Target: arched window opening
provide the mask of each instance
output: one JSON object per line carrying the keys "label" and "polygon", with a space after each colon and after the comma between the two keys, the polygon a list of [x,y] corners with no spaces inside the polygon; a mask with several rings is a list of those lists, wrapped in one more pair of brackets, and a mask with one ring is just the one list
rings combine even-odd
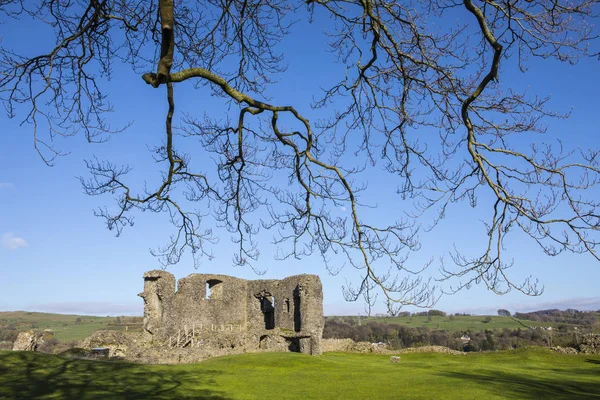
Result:
{"label": "arched window opening", "polygon": [[209,300],[221,299],[223,295],[222,281],[215,279],[211,279],[206,282],[206,299]]}

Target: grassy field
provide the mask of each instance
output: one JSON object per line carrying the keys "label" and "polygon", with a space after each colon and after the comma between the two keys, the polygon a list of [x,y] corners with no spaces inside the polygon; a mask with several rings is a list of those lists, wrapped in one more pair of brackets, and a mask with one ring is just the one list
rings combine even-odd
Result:
{"label": "grassy field", "polygon": [[529,327],[537,327],[542,326],[546,327],[551,326],[555,327],[557,325],[549,322],[540,322],[521,320],[517,320],[509,317],[491,316],[491,322],[484,322],[487,316],[481,316],[432,316],[430,321],[427,316],[397,317],[361,317],[361,323],[367,323],[370,321],[375,321],[381,323],[386,323],[404,325],[410,327],[427,327],[431,329],[441,329],[449,331],[465,331],[469,330],[476,331],[481,331],[487,329],[504,329],[502,328],[515,329]]}
{"label": "grassy field", "polygon": [[459,399],[532,399],[600,399],[600,356],[577,355],[573,356],[560,355],[544,349],[532,348],[512,351],[471,354],[460,356],[437,354],[404,354],[400,363],[391,364],[387,355],[331,353],[316,357],[295,353],[259,353],[216,358],[198,364],[182,365],[140,365],[118,362],[71,360],[44,354],[24,352],[0,352],[0,399],[164,399],[183,398],[206,399]]}
{"label": "grassy field", "polygon": [[65,341],[80,340],[85,338],[95,331],[101,329],[109,329],[124,330],[126,326],[128,330],[134,331],[141,330],[141,317],[119,317],[119,322],[116,317],[102,317],[43,313],[19,311],[14,312],[0,312],[0,325],[5,325],[14,324],[19,331],[31,329],[38,330],[51,329],[55,334],[56,339],[60,341]]}

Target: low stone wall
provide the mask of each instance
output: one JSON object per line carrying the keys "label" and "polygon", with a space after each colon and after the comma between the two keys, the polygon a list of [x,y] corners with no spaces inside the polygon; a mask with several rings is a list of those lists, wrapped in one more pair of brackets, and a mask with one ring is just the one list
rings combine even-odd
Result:
{"label": "low stone wall", "polygon": [[389,354],[405,353],[424,352],[432,352],[457,355],[465,355],[466,353],[454,350],[441,346],[426,346],[402,349],[400,350],[389,350],[386,345],[383,345],[366,342],[355,342],[351,339],[323,339],[322,344],[324,352],[343,352],[366,353]]}
{"label": "low stone wall", "polygon": [[141,333],[133,333],[105,330],[95,332],[80,343],[80,347],[86,349],[105,347],[109,349],[109,358],[120,358],[134,362],[158,364],[187,363],[198,362],[208,358],[226,355],[269,351],[276,352],[293,351],[298,346],[303,345],[302,338],[294,338],[282,331],[275,331],[271,334],[265,334],[261,335],[253,332],[207,331],[198,332],[193,336],[194,340],[186,343],[185,347],[169,346],[169,340],[150,340]]}
{"label": "low stone wall", "polygon": [[104,330],[100,330],[93,333],[87,338],[80,342],[79,347],[90,350],[93,348],[101,348],[105,347],[109,349],[109,357],[111,358],[118,357],[130,359],[129,354],[133,355],[141,351],[147,344],[141,333],[132,333],[120,331]]}
{"label": "low stone wall", "polygon": [[600,354],[600,334],[585,334],[582,338],[582,342],[580,345],[580,352],[586,354]]}
{"label": "low stone wall", "polygon": [[420,347],[416,347],[403,349],[397,352],[402,353],[410,353],[431,352],[456,355],[466,355],[467,353],[460,351],[454,350],[447,347],[441,346],[424,346]]}
{"label": "low stone wall", "polygon": [[[194,345],[185,347],[172,347],[162,341],[149,341],[140,333],[135,333],[109,330],[96,332],[81,342],[80,347],[87,349],[102,347],[109,348],[109,358],[121,358],[134,362],[158,364],[191,363],[214,357],[235,354],[269,351],[289,351],[294,342],[281,333],[261,336],[254,333],[244,333],[224,331],[203,332],[195,336]],[[442,346],[426,346],[393,350],[388,349],[387,345],[367,342],[355,342],[351,339],[322,339],[322,348],[323,352],[347,352],[354,353],[399,354],[433,352],[437,353],[457,355],[466,355],[467,353],[450,349]],[[587,334],[583,336],[579,351],[586,354],[600,354],[600,334]],[[578,354],[577,349],[571,348],[553,347],[552,350],[564,354]],[[22,340],[31,346],[30,340]]]}
{"label": "low stone wall", "polygon": [[322,347],[324,352],[345,352],[356,343],[351,339],[322,339]]}
{"label": "low stone wall", "polygon": [[373,344],[368,342],[356,342],[351,339],[345,338],[347,339],[322,339],[322,347],[324,352],[343,352],[366,353],[372,353],[385,354],[393,352],[388,350],[386,345]]}
{"label": "low stone wall", "polygon": [[553,351],[557,352],[561,354],[578,354],[578,350],[572,347],[564,347],[557,346],[549,348]]}

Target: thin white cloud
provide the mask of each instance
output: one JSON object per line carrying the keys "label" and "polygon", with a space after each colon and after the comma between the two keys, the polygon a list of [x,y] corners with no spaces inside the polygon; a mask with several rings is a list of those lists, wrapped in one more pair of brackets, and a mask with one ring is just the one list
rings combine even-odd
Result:
{"label": "thin white cloud", "polygon": [[0,182],[0,190],[3,189],[10,189],[14,188],[14,184],[9,182]]}
{"label": "thin white cloud", "polygon": [[569,308],[580,310],[600,310],[600,297],[583,297],[581,298],[571,298],[554,300],[535,303],[531,305],[527,304],[512,304],[512,308],[516,311],[524,312],[545,309],[559,309],[563,310]]}
{"label": "thin white cloud", "polygon": [[589,311],[600,310],[600,297],[583,297],[581,298],[571,298],[542,301],[533,301],[525,303],[499,303],[497,307],[487,306],[466,308],[456,311],[480,315],[495,315],[498,308],[506,309],[512,312],[529,312],[550,309],[555,309],[564,310],[570,308],[582,311]]}
{"label": "thin white cloud", "polygon": [[0,240],[1,246],[9,250],[15,250],[26,247],[29,245],[25,239],[18,237],[14,236],[14,234],[9,232],[3,234]]}
{"label": "thin white cloud", "polygon": [[143,315],[143,305],[141,301],[139,304],[118,304],[107,302],[51,302],[53,303],[32,304],[27,307],[28,311],[48,312],[53,313],[103,316],[110,315],[114,316],[121,315],[128,315],[139,316]]}

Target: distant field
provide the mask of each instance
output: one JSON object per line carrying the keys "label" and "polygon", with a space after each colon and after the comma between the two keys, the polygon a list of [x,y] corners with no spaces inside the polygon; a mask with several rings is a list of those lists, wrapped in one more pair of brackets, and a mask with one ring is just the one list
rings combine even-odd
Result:
{"label": "distant field", "polygon": [[15,312],[0,312],[0,326],[14,324],[19,331],[31,329],[39,330],[50,329],[54,332],[56,340],[65,341],[80,340],[85,338],[95,331],[102,329],[126,330],[137,331],[141,330],[141,317],[117,317],[103,317],[44,313],[17,311]]}
{"label": "distant field", "polygon": [[508,317],[492,316],[490,322],[484,322],[487,316],[456,316],[452,317],[432,316],[429,322],[427,316],[414,316],[412,317],[361,317],[361,323],[367,323],[370,321],[375,321],[381,323],[397,324],[409,327],[427,327],[431,329],[441,329],[449,331],[464,331],[468,330],[477,331],[481,331],[487,329],[502,329],[504,328],[513,329],[529,327],[542,327],[556,326],[556,324],[548,322],[549,323],[523,320],[516,320]]}
{"label": "distant field", "polygon": [[0,352],[0,399],[147,399],[174,399],[185,398],[223,400],[250,399],[361,399],[458,399],[462,400],[479,399],[491,400],[510,399],[568,399],[573,400],[600,399],[600,356],[562,355],[538,347],[505,352],[474,353],[463,356],[435,354],[403,354],[400,363],[390,364],[389,356],[369,354],[327,353],[319,357],[309,356],[297,353],[259,353],[222,357],[191,365],[141,365],[117,362],[70,360],[51,355],[27,352]]}

